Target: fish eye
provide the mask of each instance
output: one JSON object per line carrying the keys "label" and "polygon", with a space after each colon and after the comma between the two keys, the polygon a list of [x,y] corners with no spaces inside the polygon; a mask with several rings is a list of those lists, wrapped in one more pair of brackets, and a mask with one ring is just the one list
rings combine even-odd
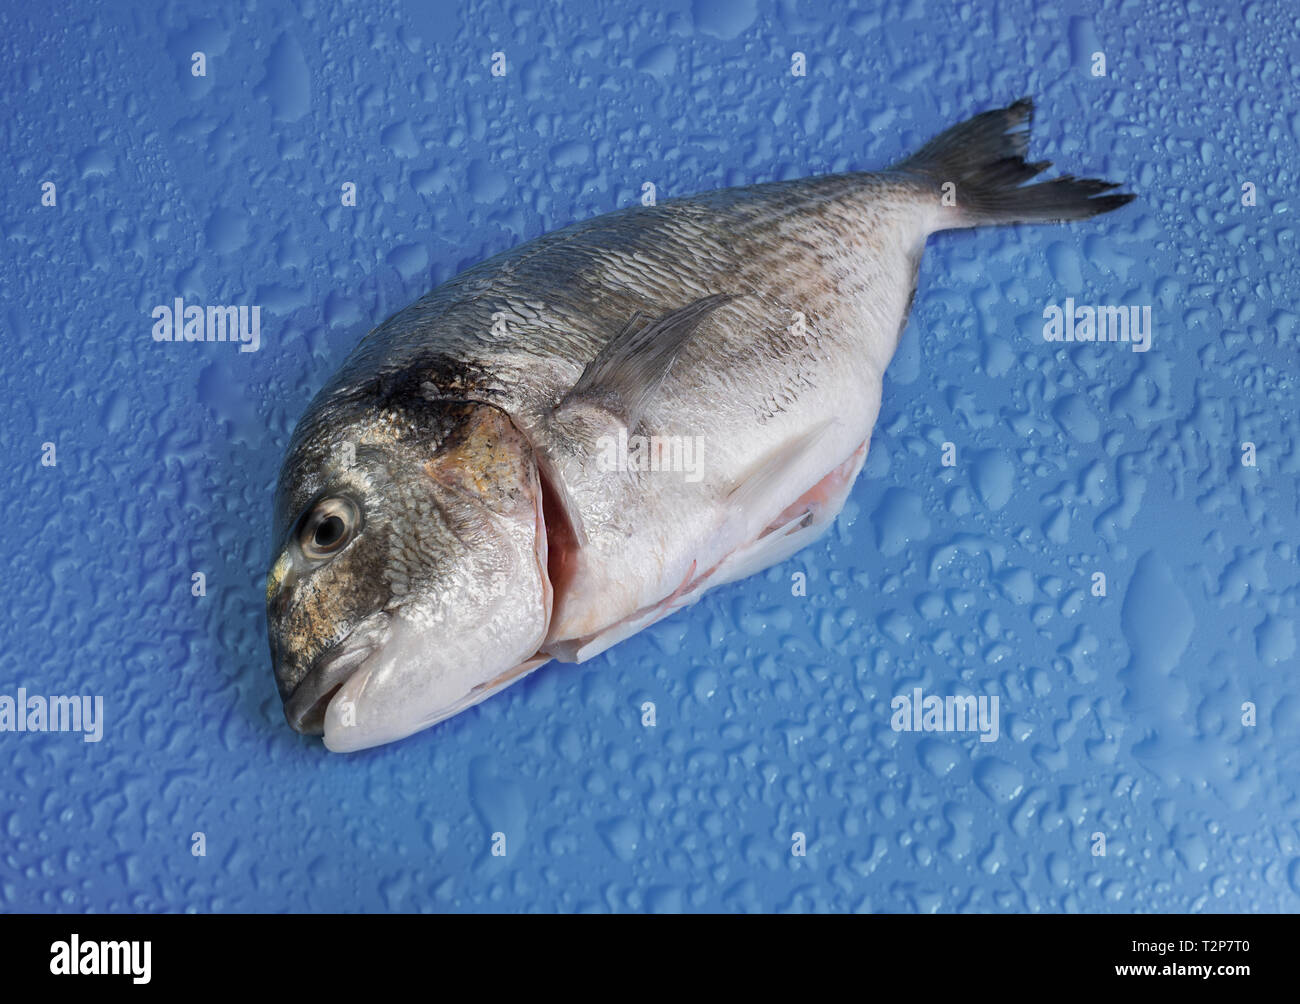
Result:
{"label": "fish eye", "polygon": [[357,508],[349,499],[339,497],[321,499],[308,512],[304,518],[298,536],[300,546],[307,557],[316,560],[328,558],[342,549],[354,535],[359,521]]}

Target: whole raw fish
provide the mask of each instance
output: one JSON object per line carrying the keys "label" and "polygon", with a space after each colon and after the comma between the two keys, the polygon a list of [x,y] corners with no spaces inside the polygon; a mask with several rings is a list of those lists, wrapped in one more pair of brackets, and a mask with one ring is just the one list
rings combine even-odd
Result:
{"label": "whole raw fish", "polygon": [[720,586],[779,562],[819,537],[839,512],[864,461],[881,402],[882,380],[905,324],[926,239],[938,230],[984,225],[1085,219],[1128,203],[1132,195],[1100,195],[1114,185],[1066,177],[1021,187],[1050,165],[1025,161],[1032,104],[1025,100],[959,124],[889,169],[735,188],[614,212],[538,238],[466,271],[374,328],[310,405],[293,435],[275,494],[274,559],[267,582],[268,625],[275,674],[290,725],[341,752],[401,739],[473,705],[551,659],[581,662]]}

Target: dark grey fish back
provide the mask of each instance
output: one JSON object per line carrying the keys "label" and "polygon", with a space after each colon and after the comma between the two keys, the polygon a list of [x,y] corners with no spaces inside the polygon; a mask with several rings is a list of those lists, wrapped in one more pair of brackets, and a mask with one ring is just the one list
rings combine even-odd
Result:
{"label": "dark grey fish back", "polygon": [[[356,348],[325,393],[357,385],[379,371],[416,367],[427,370],[432,384],[443,385],[440,369],[456,359],[482,370],[484,380],[471,391],[488,395],[508,393],[509,361],[521,354],[570,362],[578,374],[637,309],[651,313],[680,306],[715,289],[718,278],[727,277],[726,291],[738,291],[752,280],[753,258],[785,253],[798,257],[818,252],[815,232],[818,215],[841,226],[847,214],[860,212],[860,199],[845,199],[886,183],[885,176],[855,173],[711,191],[649,207],[632,207],[571,225],[497,255],[448,281],[379,325]],[[786,249],[773,236],[778,225],[797,213],[813,235]],[[614,256],[627,265],[628,281],[621,286],[610,282],[609,267]],[[468,390],[453,380],[445,386],[450,394]],[[504,329],[492,322],[498,311],[506,315]],[[505,359],[505,372],[495,369]],[[548,388],[561,394],[567,387]]]}

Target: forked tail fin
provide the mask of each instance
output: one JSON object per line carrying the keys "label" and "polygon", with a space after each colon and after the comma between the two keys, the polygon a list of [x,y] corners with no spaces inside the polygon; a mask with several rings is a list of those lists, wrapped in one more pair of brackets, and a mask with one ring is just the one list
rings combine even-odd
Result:
{"label": "forked tail fin", "polygon": [[941,224],[940,229],[1025,222],[1055,222],[1085,219],[1119,208],[1136,198],[1131,194],[1100,195],[1119,185],[1095,179],[1080,179],[1069,175],[1027,186],[1020,187],[1052,165],[1048,161],[1026,162],[1033,102],[1024,97],[1008,107],[982,113],[943,132],[911,156],[892,166],[891,170],[922,176],[936,184],[936,197],[951,196],[952,222]]}

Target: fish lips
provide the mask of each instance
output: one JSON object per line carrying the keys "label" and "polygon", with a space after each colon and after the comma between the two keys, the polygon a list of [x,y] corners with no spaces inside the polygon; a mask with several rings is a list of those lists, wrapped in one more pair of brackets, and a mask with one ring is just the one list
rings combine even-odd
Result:
{"label": "fish lips", "polygon": [[289,726],[300,734],[319,736],[324,735],[326,710],[334,696],[380,647],[382,627],[387,620],[385,615],[362,625],[316,657],[307,673],[283,702],[284,713]]}

